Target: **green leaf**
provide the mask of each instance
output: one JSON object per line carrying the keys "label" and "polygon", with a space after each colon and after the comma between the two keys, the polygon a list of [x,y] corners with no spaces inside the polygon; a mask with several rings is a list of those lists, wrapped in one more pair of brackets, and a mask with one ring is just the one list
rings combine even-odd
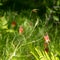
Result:
{"label": "green leaf", "polygon": [[15,31],[11,29],[7,29],[9,30],[6,30],[6,32],[14,33]]}
{"label": "green leaf", "polygon": [[2,25],[8,24],[7,23],[6,19],[3,15],[3,17],[1,17],[1,21]]}
{"label": "green leaf", "polygon": [[55,21],[59,21],[59,18],[57,16],[53,16],[53,18]]}
{"label": "green leaf", "polygon": [[51,59],[54,60],[55,60],[55,57],[53,53],[51,51]]}
{"label": "green leaf", "polygon": [[37,59],[35,60],[39,60],[39,59],[33,51],[29,52]]}
{"label": "green leaf", "polygon": [[48,6],[47,8],[47,12],[49,15],[52,11],[52,8],[51,10]]}
{"label": "green leaf", "polygon": [[0,3],[0,7],[1,6],[4,4]]}
{"label": "green leaf", "polygon": [[60,1],[58,0],[57,2],[57,6],[59,6],[60,5]]}
{"label": "green leaf", "polygon": [[47,60],[50,60],[50,58],[47,52],[45,52],[45,57],[46,55]]}
{"label": "green leaf", "polygon": [[43,55],[41,51],[39,49],[35,48],[35,49],[41,59],[43,56]]}
{"label": "green leaf", "polygon": [[3,25],[5,26],[2,26],[2,29],[8,29],[7,25]]}

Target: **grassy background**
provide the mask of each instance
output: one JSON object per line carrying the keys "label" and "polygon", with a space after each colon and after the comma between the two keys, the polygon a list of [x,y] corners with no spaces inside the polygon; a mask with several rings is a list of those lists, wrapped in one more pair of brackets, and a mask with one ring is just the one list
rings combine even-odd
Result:
{"label": "grassy background", "polygon": [[[34,56],[30,53],[31,51],[37,55],[39,60],[39,57],[35,50],[35,47],[38,47],[39,50],[44,52],[44,38],[43,38],[46,32],[47,32],[50,38],[49,49],[49,57],[51,58],[50,52],[51,53],[52,52],[54,57],[58,57],[58,60],[60,59],[60,33],[59,35],[60,31],[60,26],[57,24],[54,25],[54,23],[49,24],[49,22],[46,26],[46,20],[42,21],[44,20],[41,20],[39,16],[34,13],[31,14],[31,10],[23,10],[18,14],[15,12],[9,11],[4,13],[4,16],[0,17],[0,24],[1,22],[0,27],[0,59],[3,60],[35,60]],[[23,28],[23,33],[21,34],[19,34],[19,27],[22,26]],[[13,28],[11,24],[12,24],[13,20],[14,21],[16,22],[16,26]],[[40,60],[44,60],[44,56],[43,59]]]}
{"label": "grassy background", "polygon": [[[0,1],[0,60],[59,60],[60,58],[60,22],[59,18],[60,12],[59,4],[60,6],[59,0],[55,1],[56,0],[52,1],[43,0],[41,1],[42,0],[38,0],[36,1],[37,0],[31,1],[33,0],[23,1],[23,0],[21,1],[17,0],[19,1],[13,0],[4,0],[6,1],[2,0],[4,1]],[[45,34],[46,35],[47,32],[50,40],[50,43],[48,45],[49,50],[48,53],[45,52],[44,41],[45,43],[44,38]],[[21,26],[23,30],[20,34],[19,28],[20,29]],[[15,25],[15,26],[12,25],[16,24]]]}

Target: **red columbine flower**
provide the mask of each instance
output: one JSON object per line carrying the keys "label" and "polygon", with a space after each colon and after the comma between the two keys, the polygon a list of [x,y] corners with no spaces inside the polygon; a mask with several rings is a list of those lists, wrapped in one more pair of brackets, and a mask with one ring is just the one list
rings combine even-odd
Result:
{"label": "red columbine flower", "polygon": [[46,43],[49,43],[50,41],[48,34],[44,36],[44,39]]}
{"label": "red columbine flower", "polygon": [[44,41],[45,39],[44,43],[44,47],[46,52],[48,53],[49,51],[48,44],[50,41],[48,34],[47,33],[44,37]]}
{"label": "red columbine flower", "polygon": [[23,33],[23,27],[21,25],[19,28],[19,32],[20,34]]}
{"label": "red columbine flower", "polygon": [[11,24],[13,28],[16,26],[16,22],[14,20]]}

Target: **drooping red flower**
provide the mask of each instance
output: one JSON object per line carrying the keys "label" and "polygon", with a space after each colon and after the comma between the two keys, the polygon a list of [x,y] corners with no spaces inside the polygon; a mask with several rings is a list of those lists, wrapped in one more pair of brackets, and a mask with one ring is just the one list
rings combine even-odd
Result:
{"label": "drooping red flower", "polygon": [[14,20],[11,24],[13,28],[16,26],[16,22]]}
{"label": "drooping red flower", "polygon": [[46,43],[50,42],[50,40],[48,34],[44,36],[44,39]]}
{"label": "drooping red flower", "polygon": [[19,34],[22,34],[23,32],[23,27],[21,25],[19,28]]}
{"label": "drooping red flower", "polygon": [[46,35],[44,37],[44,48],[47,53],[49,52],[49,50],[48,46],[50,41],[49,36],[46,32]]}

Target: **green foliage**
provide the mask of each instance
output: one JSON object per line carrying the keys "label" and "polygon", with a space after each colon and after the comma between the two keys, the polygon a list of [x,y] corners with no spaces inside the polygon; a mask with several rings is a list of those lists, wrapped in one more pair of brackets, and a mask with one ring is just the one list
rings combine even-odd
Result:
{"label": "green foliage", "polygon": [[59,21],[59,18],[57,16],[53,16],[53,18],[55,21]]}
{"label": "green foliage", "polygon": [[[54,55],[54,53],[50,51],[50,53],[49,54],[47,52],[44,52],[43,50],[41,51],[42,50],[36,47],[35,50],[37,54],[35,54],[35,52],[31,51],[31,54],[35,57],[36,60],[59,60],[59,58],[58,55],[56,55],[57,53]],[[56,52],[56,51],[55,51]],[[59,54],[60,55],[60,54]],[[49,56],[50,55],[50,56]]]}
{"label": "green foliage", "polygon": [[[35,0],[37,1],[30,0],[26,1],[28,0],[2,0],[2,2],[0,2],[1,11],[0,12],[0,60],[59,60],[60,58],[60,22],[59,18],[60,10],[59,4],[60,6],[60,0],[48,0],[50,1],[46,0]],[[50,39],[50,43],[48,47],[49,47],[49,51],[47,54],[44,50],[44,40],[43,38],[47,31],[48,34]],[[21,29],[20,31],[20,27],[22,27]],[[35,12],[33,11],[34,9],[35,11]],[[6,10],[3,9],[5,8]],[[18,32],[21,31],[23,32]]]}
{"label": "green foliage", "polygon": [[7,22],[5,16],[4,16],[0,18],[0,29],[7,29]]}
{"label": "green foliage", "polygon": [[0,7],[1,6],[4,4],[0,3]]}

